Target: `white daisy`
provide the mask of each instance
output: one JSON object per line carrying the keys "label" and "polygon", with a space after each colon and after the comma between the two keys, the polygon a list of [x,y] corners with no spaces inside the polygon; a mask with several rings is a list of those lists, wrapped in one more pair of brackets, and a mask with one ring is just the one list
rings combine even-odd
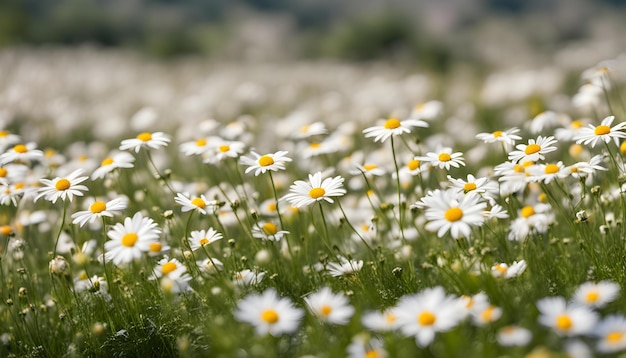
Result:
{"label": "white daisy", "polygon": [[606,317],[597,325],[593,332],[593,335],[598,337],[597,350],[602,353],[612,353],[621,351],[626,349],[626,316],[612,314]]}
{"label": "white daisy", "polygon": [[532,333],[527,329],[519,326],[510,325],[501,328],[498,331],[496,338],[499,344],[503,346],[525,346],[531,341],[532,337]]}
{"label": "white daisy", "polygon": [[87,187],[83,185],[78,185],[89,178],[85,176],[79,176],[83,173],[83,169],[77,169],[65,177],[58,177],[52,180],[46,179],[41,179],[40,182],[45,186],[37,190],[39,194],[35,197],[35,201],[42,197],[45,197],[45,199],[54,203],[60,198],[64,201],[67,199],[71,202],[74,195],[79,196],[84,196],[83,191],[88,191]]}
{"label": "white daisy", "polygon": [[142,253],[150,251],[151,244],[158,241],[161,231],[151,218],[145,217],[138,211],[132,218],[129,217],[125,218],[124,223],[117,223],[112,229],[107,232],[107,236],[111,239],[104,244],[106,261],[112,261],[116,265],[131,262],[132,260],[140,258]]}
{"label": "white daisy", "polygon": [[578,162],[568,167],[570,171],[572,177],[577,178],[586,178],[591,177],[597,173],[597,171],[607,171],[608,169],[600,164],[604,164],[604,159],[603,155],[599,154],[594,156],[588,161]]}
{"label": "white daisy", "polygon": [[212,150],[214,142],[222,140],[218,137],[213,136],[211,137],[202,137],[195,140],[185,142],[180,145],[180,151],[186,156],[198,155],[202,155]]}
{"label": "white daisy", "polygon": [[410,117],[412,119],[416,119],[431,120],[437,117],[442,114],[443,109],[443,105],[441,101],[432,100],[427,102],[421,103],[415,106],[412,111]]}
{"label": "white daisy", "polygon": [[102,160],[100,165],[101,166],[94,170],[91,176],[92,180],[100,179],[104,177],[109,173],[119,168],[133,168],[135,159],[134,156],[126,152],[118,152]]}
{"label": "white daisy", "polygon": [[387,358],[387,353],[383,347],[383,341],[375,337],[369,338],[367,334],[362,334],[354,337],[351,342],[347,349],[347,358]]}
{"label": "white daisy", "polygon": [[266,272],[254,272],[248,269],[242,270],[234,273],[234,283],[240,286],[255,285],[261,282]]}
{"label": "white daisy", "polygon": [[192,231],[188,240],[192,251],[195,251],[206,245],[209,245],[213,243],[222,239],[223,235],[212,228],[207,229],[209,230],[204,230]]}
{"label": "white daisy", "polygon": [[626,122],[622,122],[612,127],[611,125],[615,118],[615,116],[609,116],[604,118],[599,126],[594,126],[590,124],[586,127],[581,128],[579,134],[574,139],[578,144],[590,145],[593,149],[600,140],[606,143],[613,141],[618,147],[620,138],[626,138],[626,133],[622,131],[626,128]]}
{"label": "white daisy", "polygon": [[414,206],[425,210],[424,216],[428,222],[425,227],[428,231],[437,232],[438,237],[443,237],[448,231],[455,240],[461,237],[469,238],[472,226],[481,226],[484,222],[483,212],[486,207],[486,203],[481,201],[481,196],[471,194],[465,195],[454,190],[448,190],[442,191],[438,189],[430,192],[418,202]]}
{"label": "white daisy", "polygon": [[241,164],[248,166],[245,171],[246,174],[254,171],[254,175],[257,176],[268,171],[274,171],[285,170],[285,163],[293,161],[291,158],[286,157],[288,151],[277,151],[279,152],[260,155],[254,151],[250,151],[254,158],[243,156],[240,159]]}
{"label": "white daisy", "polygon": [[515,134],[520,132],[519,128],[514,127],[505,131],[496,131],[489,133],[480,133],[475,136],[477,139],[481,140],[486,143],[491,143],[500,142],[511,146],[515,145],[515,141],[523,139],[521,137]]}
{"label": "white daisy", "polygon": [[527,265],[524,259],[519,261],[514,261],[510,266],[505,263],[498,263],[494,264],[491,268],[491,272],[494,277],[496,277],[508,279],[516,277],[522,274],[526,270]]}
{"label": "white daisy", "polygon": [[309,174],[309,180],[308,182],[300,180],[295,181],[290,187],[290,192],[281,199],[286,200],[294,207],[298,208],[305,206],[324,200],[330,203],[334,202],[331,197],[343,196],[347,192],[343,187],[344,180],[340,175],[333,178],[327,178],[322,181],[322,172],[318,172],[314,174]]}
{"label": "white daisy", "polygon": [[271,222],[267,221],[262,221],[255,224],[252,229],[252,233],[253,237],[269,241],[280,241],[285,235],[289,234],[289,231],[279,230],[277,225]]}
{"label": "white daisy", "polygon": [[205,195],[201,195],[192,199],[190,198],[188,193],[177,193],[176,199],[174,199],[176,203],[182,206],[181,211],[183,212],[187,212],[195,210],[203,215],[207,215],[214,214],[218,206],[218,202],[215,200],[208,200]]}
{"label": "white daisy", "polygon": [[0,133],[0,152],[4,152],[9,146],[17,144],[21,141],[21,137],[6,130],[1,130]]}
{"label": "white daisy", "polygon": [[397,136],[406,133],[410,133],[412,127],[428,127],[428,123],[418,119],[408,119],[401,121],[396,118],[388,118],[382,126],[375,126],[364,129],[363,132],[366,138],[374,137],[374,141],[376,142],[380,141],[382,143],[392,136]]}
{"label": "white daisy", "polygon": [[107,202],[92,200],[87,211],[80,211],[73,214],[71,216],[73,220],[73,224],[76,224],[82,227],[88,222],[93,223],[102,217],[111,217],[118,212],[126,209],[129,200],[125,197],[118,197]]}
{"label": "white daisy", "polygon": [[620,291],[620,287],[617,283],[610,281],[601,281],[597,283],[587,282],[581,284],[574,294],[572,300],[575,302],[592,307],[599,308],[603,307],[608,303],[616,299]]}
{"label": "white daisy", "polygon": [[44,156],[43,151],[36,149],[36,143],[29,143],[25,144],[18,144],[7,150],[2,154],[0,156],[0,165],[4,165],[16,161],[27,162],[27,163],[34,159],[42,158]]}
{"label": "white daisy", "polygon": [[327,134],[328,130],[323,122],[315,122],[303,125],[299,128],[291,133],[290,137],[294,139],[302,139],[312,137],[318,135]]}
{"label": "white daisy", "polygon": [[527,180],[535,182],[538,181],[542,181],[546,184],[548,184],[553,180],[558,179],[562,179],[570,176],[571,172],[570,167],[565,167],[561,161],[555,163],[542,164],[534,165],[526,170],[529,175]]}
{"label": "white daisy", "polygon": [[321,320],[327,323],[342,325],[347,324],[356,310],[349,303],[348,298],[341,293],[333,293],[331,289],[327,287],[325,287],[303,298],[310,311]]}
{"label": "white daisy", "polygon": [[287,298],[280,298],[274,289],[270,288],[260,294],[249,295],[237,303],[237,308],[234,312],[235,318],[239,321],[251,324],[255,328],[257,335],[264,335],[269,334],[276,337],[286,333],[292,333],[296,331],[304,314],[303,310],[293,306],[292,302]]}
{"label": "white daisy", "polygon": [[458,168],[461,166],[465,166],[464,158],[463,157],[463,153],[459,152],[453,152],[452,148],[446,147],[441,147],[434,152],[430,152],[426,153],[426,156],[416,156],[415,159],[423,162],[427,162],[434,166],[444,169],[448,170],[452,167]]}
{"label": "white daisy", "polygon": [[538,300],[536,305],[540,313],[538,320],[544,326],[554,329],[557,334],[566,336],[583,335],[591,332],[598,320],[598,314],[587,307],[578,304],[568,305],[563,297],[549,297]]}
{"label": "white daisy", "polygon": [[239,141],[226,141],[222,140],[221,142],[217,143],[213,151],[206,154],[203,163],[216,163],[228,158],[237,158],[244,152],[245,144]]}
{"label": "white daisy", "polygon": [[394,330],[398,328],[397,321],[398,317],[394,307],[385,310],[381,312],[377,311],[364,313],[361,317],[361,320],[364,327],[370,330],[382,332]]}
{"label": "white daisy", "polygon": [[166,292],[171,293],[177,293],[190,290],[189,282],[192,278],[187,272],[187,268],[182,263],[176,259],[170,259],[164,258],[159,261],[158,264],[154,269],[153,274],[150,278],[152,280],[160,279],[161,288]]}
{"label": "white daisy", "polygon": [[347,276],[351,275],[361,270],[363,266],[363,260],[349,260],[343,257],[339,257],[340,263],[332,262],[328,263],[326,268],[329,274],[336,277]]}
{"label": "white daisy", "polygon": [[529,161],[536,162],[536,161],[545,159],[544,155],[557,150],[557,148],[553,145],[557,143],[556,139],[552,136],[545,137],[539,136],[535,139],[529,139],[528,144],[520,144],[516,145],[516,149],[508,154],[508,159],[515,163],[521,162],[522,163]]}
{"label": "white daisy", "polygon": [[395,311],[398,316],[398,325],[401,332],[407,336],[414,336],[419,347],[426,347],[433,341],[437,332],[444,332],[449,330],[456,326],[465,316],[463,313],[462,302],[457,298],[451,295],[447,295],[442,287],[435,287],[426,289],[418,294],[402,297],[397,304]]}
{"label": "white daisy", "polygon": [[171,139],[167,135],[162,132],[143,132],[138,135],[134,138],[122,140],[119,150],[134,150],[137,154],[141,148],[149,148],[156,149],[167,146]]}

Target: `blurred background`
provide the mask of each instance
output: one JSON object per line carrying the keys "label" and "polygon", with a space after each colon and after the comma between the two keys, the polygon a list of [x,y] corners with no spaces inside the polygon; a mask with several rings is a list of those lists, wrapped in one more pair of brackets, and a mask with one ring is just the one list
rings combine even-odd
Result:
{"label": "blurred background", "polygon": [[206,56],[215,59],[250,61],[278,61],[327,58],[350,61],[384,60],[436,71],[447,71],[452,61],[492,66],[508,66],[512,63],[528,65],[557,61],[562,65],[585,66],[591,62],[614,56],[624,50],[626,0],[363,0],[131,0],[2,0],[0,4],[0,47],[54,45],[71,46],[88,44],[100,47],[117,47],[136,50],[153,57],[169,59],[187,55]]}

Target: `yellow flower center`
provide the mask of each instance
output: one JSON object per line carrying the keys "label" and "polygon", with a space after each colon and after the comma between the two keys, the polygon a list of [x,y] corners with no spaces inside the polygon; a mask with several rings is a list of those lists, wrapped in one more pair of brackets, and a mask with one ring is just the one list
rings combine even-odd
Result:
{"label": "yellow flower center", "polygon": [[110,165],[114,163],[114,160],[112,158],[108,157],[103,160],[102,159],[101,166],[106,166]]}
{"label": "yellow flower center", "polygon": [[16,183],[15,185],[15,189],[17,190],[21,189],[25,187],[25,184],[23,183]]}
{"label": "yellow flower center", "polygon": [[364,358],[379,358],[380,356],[378,352],[379,351],[374,350],[370,350],[366,352]]}
{"label": "yellow flower center", "polygon": [[9,133],[8,131],[0,131],[0,137],[6,137]]}
{"label": "yellow flower center", "polygon": [[274,235],[278,232],[277,227],[275,224],[268,222],[264,224],[263,224],[262,228],[263,232],[267,235]]}
{"label": "yellow flower center", "polygon": [[609,134],[611,130],[609,126],[603,125],[599,125],[601,126],[597,126],[594,130],[594,134],[598,136],[603,135]]}
{"label": "yellow flower center", "polygon": [[197,207],[204,209],[206,206],[206,204],[204,200],[198,197],[196,197],[190,202]]}
{"label": "yellow flower center", "polygon": [[362,167],[367,171],[369,171],[377,168],[378,166],[375,164],[366,164]]}
{"label": "yellow flower center", "polygon": [[397,319],[396,315],[390,312],[387,312],[385,315],[385,319],[386,323],[390,324],[394,323]]}
{"label": "yellow flower center", "polygon": [[390,118],[385,122],[384,127],[386,129],[395,129],[401,126],[401,122],[398,119],[394,118]]}
{"label": "yellow flower center", "polygon": [[203,238],[199,240],[199,244],[203,246],[209,243],[209,241],[206,237],[204,238]]}
{"label": "yellow flower center", "polygon": [[56,153],[53,149],[49,149],[45,151],[44,155],[48,158],[49,158],[53,157]]}
{"label": "yellow flower center", "polygon": [[526,206],[521,209],[521,213],[522,217],[527,218],[535,214],[535,212],[534,207],[530,206]]}
{"label": "yellow flower center", "polygon": [[508,266],[502,264],[498,264],[493,267],[503,275],[505,275],[508,271]]}
{"label": "yellow flower center", "polygon": [[309,192],[309,196],[314,199],[320,198],[321,197],[325,195],[325,189],[321,188],[322,187],[318,187],[316,188],[312,188]]}
{"label": "yellow flower center", "polygon": [[560,169],[558,165],[554,164],[547,164],[544,170],[545,174],[553,174],[558,173]]}
{"label": "yellow flower center", "polygon": [[407,167],[412,171],[417,169],[419,166],[421,161],[414,159],[407,163]]}
{"label": "yellow flower center", "polygon": [[2,225],[4,226],[0,226],[0,233],[3,235],[10,235],[13,231],[12,227],[9,225]]}
{"label": "yellow flower center", "polygon": [[625,334],[622,332],[611,332],[606,336],[606,340],[610,343],[616,343],[622,340]]}
{"label": "yellow flower center", "polygon": [[332,310],[332,307],[328,305],[323,305],[320,310],[320,311],[323,316],[327,316],[331,314]]}
{"label": "yellow flower center", "polygon": [[269,203],[266,208],[267,208],[268,211],[275,212],[276,210],[276,203],[272,202],[273,203]]}
{"label": "yellow flower center", "polygon": [[475,183],[466,183],[463,188],[465,192],[471,191],[476,189],[477,187]]}
{"label": "yellow flower center", "polygon": [[6,176],[8,173],[7,169],[4,168],[0,168],[0,177],[4,177],[2,178],[6,177]]}
{"label": "yellow flower center", "polygon": [[546,193],[542,193],[540,194],[539,194],[538,198],[539,202],[543,203],[547,203],[548,201],[548,197]]}
{"label": "yellow flower center", "polygon": [[309,147],[313,149],[317,149],[321,147],[321,144],[317,142],[314,142],[309,144]]}
{"label": "yellow flower center", "polygon": [[58,180],[55,185],[56,190],[61,191],[62,191],[66,190],[70,188],[71,184],[69,180],[63,178]]}
{"label": "yellow flower center", "polygon": [[562,330],[568,330],[572,328],[573,324],[572,320],[571,319],[568,315],[562,314],[563,315],[559,315],[556,319],[556,327]]}
{"label": "yellow flower center", "polygon": [[495,308],[494,306],[491,306],[481,312],[481,318],[485,321],[490,321],[493,319],[493,315]]}
{"label": "yellow flower center", "polygon": [[205,146],[207,144],[207,140],[205,138],[201,138],[201,139],[196,140],[195,144],[197,145],[195,146],[201,147]]}
{"label": "yellow flower center", "polygon": [[525,149],[524,151],[526,155],[530,155],[538,152],[541,150],[541,146],[540,146],[537,144],[529,144]]}
{"label": "yellow flower center", "polygon": [[451,157],[449,153],[441,153],[440,155],[439,153],[438,160],[441,162],[446,162],[451,160]]}
{"label": "yellow flower center", "polygon": [[135,233],[128,233],[124,235],[121,240],[122,245],[128,247],[134,247],[134,246],[138,240],[138,235]]}
{"label": "yellow flower center", "polygon": [[100,213],[105,210],[106,210],[106,205],[105,203],[100,201],[97,201],[90,205],[89,209],[91,213],[95,214]]}
{"label": "yellow flower center", "polygon": [[20,153],[26,153],[28,150],[26,146],[22,144],[17,144],[19,145],[15,145],[13,149],[14,149],[15,152]]}
{"label": "yellow flower center", "polygon": [[274,324],[279,321],[279,317],[278,312],[272,309],[265,309],[261,314],[261,319],[266,322],[270,324]]}
{"label": "yellow flower center", "polygon": [[621,153],[626,155],[626,141],[625,141],[621,143],[620,147],[620,151]]}
{"label": "yellow flower center", "polygon": [[176,263],[172,262],[168,262],[162,265],[162,273],[165,275],[167,275],[175,270],[176,270],[177,266]]}
{"label": "yellow flower center", "polygon": [[594,291],[587,293],[585,298],[587,302],[594,303],[599,299],[599,292],[595,291]]}
{"label": "yellow flower center", "polygon": [[519,173],[523,173],[525,172],[525,168],[524,166],[519,164],[515,164],[513,168],[513,171]]}
{"label": "yellow flower center", "polygon": [[568,151],[571,156],[575,158],[579,157],[582,153],[584,151],[584,147],[580,144],[575,144],[571,145]]}
{"label": "yellow flower center", "polygon": [[494,138],[498,138],[502,136],[503,132],[501,131],[496,131],[492,133],[492,134]]}
{"label": "yellow flower center", "polygon": [[152,134],[148,132],[143,132],[143,133],[138,134],[136,138],[144,142],[147,142],[151,140],[152,138]]}
{"label": "yellow flower center", "polygon": [[305,125],[303,126],[299,129],[300,133],[304,134],[308,133],[310,127],[309,125]]}
{"label": "yellow flower center", "polygon": [[420,325],[425,326],[430,326],[434,324],[436,320],[436,316],[432,313],[428,311],[423,311],[418,317],[418,321]]}
{"label": "yellow flower center", "polygon": [[149,247],[150,252],[156,252],[154,253],[160,252],[162,248],[162,244],[159,242],[154,242],[156,243],[151,243]]}
{"label": "yellow flower center", "polygon": [[264,167],[267,166],[274,164],[274,162],[273,158],[267,155],[262,155],[258,160],[258,164]]}
{"label": "yellow flower center", "polygon": [[455,222],[459,220],[463,217],[463,211],[458,207],[452,207],[445,212],[444,216],[447,221],[451,222]]}
{"label": "yellow flower center", "polygon": [[219,151],[223,153],[230,151],[230,146],[228,145],[222,145],[220,146],[219,147]]}
{"label": "yellow flower center", "polygon": [[576,129],[583,127],[583,123],[581,121],[575,120],[570,123],[570,127]]}

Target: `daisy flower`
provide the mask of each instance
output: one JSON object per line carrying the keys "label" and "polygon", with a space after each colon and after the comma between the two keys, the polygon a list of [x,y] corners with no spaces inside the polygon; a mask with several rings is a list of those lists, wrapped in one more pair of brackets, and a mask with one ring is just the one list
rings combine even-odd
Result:
{"label": "daisy flower", "polygon": [[237,304],[237,308],[234,313],[235,318],[239,321],[251,324],[255,328],[257,335],[264,335],[269,334],[276,337],[286,333],[292,333],[296,331],[304,314],[303,310],[293,306],[292,302],[287,298],[280,298],[274,289],[270,288],[260,294],[255,294],[247,296]]}
{"label": "daisy flower", "polygon": [[177,193],[176,199],[174,199],[176,203],[182,206],[181,210],[182,212],[197,211],[203,215],[213,214],[218,207],[218,202],[215,200],[209,200],[203,195],[191,199],[187,193]]}
{"label": "daisy flower", "polygon": [[202,272],[209,273],[215,273],[221,271],[223,267],[223,263],[219,260],[215,258],[208,258],[201,261],[197,261],[196,263],[198,267]]}
{"label": "daisy flower", "polygon": [[82,271],[80,275],[76,278],[74,282],[74,286],[75,290],[79,292],[88,290],[92,292],[102,292],[106,295],[107,288],[107,284],[104,277],[100,277],[96,275],[89,277],[85,271]]}
{"label": "daisy flower", "polygon": [[536,162],[536,161],[545,159],[544,155],[557,150],[558,149],[554,146],[557,142],[553,136],[546,137],[538,136],[537,139],[529,139],[528,144],[520,144],[516,145],[516,149],[508,154],[508,159],[515,163],[521,162],[521,163],[529,161]]}
{"label": "daisy flower", "polygon": [[555,136],[557,140],[562,141],[570,141],[572,140],[581,133],[581,129],[583,129],[585,125],[583,120],[572,120],[566,127],[562,128],[557,128],[555,131]]}
{"label": "daisy flower", "polygon": [[390,308],[381,312],[377,311],[364,313],[361,317],[361,320],[364,327],[370,330],[382,332],[395,330],[397,327],[397,315],[395,312],[395,308]]}
{"label": "daisy flower", "polygon": [[167,135],[162,132],[143,132],[138,135],[134,138],[122,140],[119,150],[134,150],[137,154],[141,148],[149,148],[156,149],[167,146],[171,139]]}
{"label": "daisy flower", "polygon": [[418,119],[431,120],[437,117],[442,113],[443,109],[443,104],[439,101],[432,100],[427,102],[421,103],[415,106],[412,111],[410,117],[412,119]]}
{"label": "daisy flower", "polygon": [[257,176],[268,171],[274,171],[285,170],[285,163],[293,161],[291,158],[286,157],[288,151],[277,151],[279,152],[261,155],[253,151],[250,151],[254,158],[243,156],[240,159],[241,164],[248,166],[245,171],[246,174],[254,171],[254,175]]}
{"label": "daisy flower", "polygon": [[412,127],[428,127],[428,123],[418,119],[408,119],[401,121],[396,118],[388,118],[382,126],[375,126],[364,129],[363,132],[366,138],[374,137],[374,141],[376,142],[380,141],[382,143],[392,136],[397,136],[406,133],[410,133]]}
{"label": "daisy flower", "polygon": [[353,274],[361,270],[363,266],[363,260],[354,261],[356,260],[349,260],[343,257],[339,257],[340,263],[332,262],[328,263],[326,268],[330,275],[335,277],[348,276]]}
{"label": "daisy flower", "polygon": [[307,124],[302,126],[291,134],[291,138],[296,139],[302,139],[312,137],[318,135],[327,134],[328,131],[324,123],[320,122],[312,122],[314,123]]}
{"label": "daisy flower", "polygon": [[544,326],[554,329],[559,335],[570,336],[587,334],[591,332],[595,325],[598,319],[598,315],[588,307],[576,304],[568,305],[563,297],[548,297],[539,300],[536,305],[540,313],[538,320]]}
{"label": "daisy flower", "polygon": [[521,132],[518,128],[514,127],[510,129],[505,131],[496,131],[489,133],[480,133],[475,136],[477,139],[481,140],[485,143],[491,143],[500,142],[506,145],[511,145],[511,146],[515,145],[515,141],[523,139],[515,133]]}
{"label": "daisy flower", "polygon": [[180,145],[180,151],[186,156],[198,155],[202,155],[212,150],[213,144],[216,140],[222,140],[218,137],[212,136],[214,137],[202,137],[195,140],[185,142]]}
{"label": "daisy flower", "polygon": [[626,317],[613,314],[615,315],[610,315],[605,318],[598,324],[594,330],[593,335],[598,337],[597,350],[603,353],[612,353],[621,351],[626,349]]}
{"label": "daisy flower", "polygon": [[483,196],[491,198],[499,193],[499,186],[497,182],[493,181],[488,178],[477,178],[471,174],[467,174],[466,180],[453,178],[448,174],[448,179],[451,183],[453,188],[457,188],[459,192],[468,193],[474,193]]}
{"label": "daisy flower", "polygon": [[424,216],[428,222],[425,227],[428,231],[437,232],[438,237],[443,237],[448,231],[455,240],[461,237],[469,238],[472,226],[481,226],[484,222],[483,212],[487,205],[482,201],[480,196],[471,194],[465,195],[461,193],[451,190],[442,191],[438,189],[430,192],[418,202],[414,206],[425,210]]}
{"label": "daisy flower", "polygon": [[508,239],[523,242],[531,232],[544,233],[548,230],[550,225],[555,222],[555,215],[550,212],[551,207],[547,204],[539,204],[532,206],[525,206],[519,210],[519,216],[510,225]]}
{"label": "daisy flower", "polygon": [[618,147],[620,138],[626,138],[626,133],[622,131],[626,128],[626,122],[622,122],[612,127],[611,125],[615,118],[615,116],[609,116],[604,118],[599,126],[588,125],[588,127],[581,128],[578,135],[573,138],[577,143],[585,145],[590,145],[593,149],[600,140],[608,144],[612,140]]}
{"label": "daisy flower", "polygon": [[594,156],[588,161],[578,162],[570,166],[569,168],[572,177],[577,178],[586,178],[595,175],[597,171],[607,171],[608,169],[600,164],[604,163],[603,155],[599,154]]}
{"label": "daisy flower", "polygon": [[88,210],[77,212],[71,215],[74,224],[78,224],[81,228],[88,222],[93,223],[102,217],[112,217],[115,213],[126,209],[129,200],[125,197],[119,197],[106,202],[93,200],[89,206]]}
{"label": "daisy flower", "polygon": [[436,332],[444,332],[449,330],[456,326],[465,315],[463,313],[462,302],[457,298],[451,295],[447,295],[442,287],[439,286],[434,288],[429,288],[415,295],[405,296],[401,298],[396,307],[396,311],[398,315],[398,325],[402,333],[406,335],[415,337],[417,345],[424,347],[428,346],[434,340]]}
{"label": "daisy flower", "polygon": [[71,202],[74,195],[79,196],[83,196],[83,191],[88,191],[87,187],[83,185],[78,185],[89,178],[85,176],[79,176],[83,173],[83,169],[77,169],[64,178],[58,177],[52,180],[46,179],[41,179],[40,182],[45,186],[38,190],[39,194],[35,197],[35,201],[42,197],[45,197],[45,199],[54,203],[60,198],[64,201],[67,199]]}
{"label": "daisy flower", "polygon": [[[409,174],[407,175],[415,176],[421,173],[427,167],[419,160],[414,158],[410,160],[409,160],[404,166],[399,169],[400,175]],[[392,174],[395,175],[395,173]]]}
{"label": "daisy flower", "polygon": [[103,178],[109,173],[119,168],[133,168],[135,159],[132,155],[126,152],[119,152],[107,157],[101,161],[100,167],[94,170],[91,176],[91,179],[94,180]]}
{"label": "daisy flower", "polygon": [[240,154],[244,152],[245,144],[239,141],[222,141],[216,145],[213,153],[207,153],[203,162],[206,163],[216,163],[223,160],[227,158],[236,158],[240,156]]}
{"label": "daisy flower", "polygon": [[430,163],[433,166],[448,170],[452,167],[458,168],[461,166],[465,166],[464,158],[463,157],[463,153],[459,152],[453,152],[452,148],[446,147],[440,147],[436,152],[430,152],[426,153],[426,156],[416,156],[415,159],[421,161]]}
{"label": "daisy flower", "polygon": [[519,326],[510,325],[501,328],[498,331],[496,338],[499,344],[503,346],[525,346],[531,341],[532,337],[532,333],[527,329]]}
{"label": "daisy flower", "polygon": [[125,218],[124,223],[117,223],[112,229],[107,232],[107,236],[111,239],[104,244],[106,261],[112,261],[116,265],[130,262],[141,257],[142,252],[148,252],[152,243],[157,242],[161,232],[157,225],[151,218],[145,217],[138,211],[132,218],[129,217]]}
{"label": "daisy flower", "polygon": [[341,293],[333,293],[331,289],[326,286],[318,291],[307,296],[304,300],[309,310],[317,317],[321,320],[327,323],[342,325],[347,324],[356,310],[349,303],[348,298]]}
{"label": "daisy flower", "polygon": [[546,184],[549,184],[552,180],[557,179],[562,179],[570,176],[571,172],[570,167],[565,167],[561,161],[554,163],[534,165],[527,169],[528,177],[528,181],[542,181]]}
{"label": "daisy flower", "polygon": [[361,334],[363,335],[358,335],[353,338],[351,343],[347,346],[347,358],[387,358],[387,353],[383,347],[383,341],[375,337],[369,338],[367,334]]}
{"label": "daisy flower", "polygon": [[17,161],[30,162],[31,160],[40,158],[44,156],[43,151],[36,149],[36,143],[28,143],[26,144],[17,144],[12,148],[6,151],[0,155],[0,165],[4,165],[13,162]]}
{"label": "daisy flower", "polygon": [[492,276],[498,278],[503,278],[508,279],[516,277],[522,274],[526,270],[527,265],[524,259],[519,261],[514,261],[510,266],[505,263],[498,263],[492,266],[491,269]]}
{"label": "daisy flower", "polygon": [[278,226],[271,222],[267,221],[265,222],[260,222],[256,224],[252,229],[252,233],[253,237],[269,241],[279,241],[286,235],[290,232],[282,230],[278,230]]}
{"label": "daisy flower", "polygon": [[21,142],[21,137],[6,130],[1,130],[0,133],[0,151],[4,152],[9,146],[17,144]]}
{"label": "daisy flower", "polygon": [[212,228],[207,229],[209,230],[204,230],[192,231],[188,240],[192,251],[196,251],[200,248],[213,243],[222,239],[223,235]]}
{"label": "daisy flower", "polygon": [[362,165],[359,164],[355,164],[354,169],[350,171],[350,174],[355,175],[359,175],[363,174],[368,177],[377,176],[382,176],[386,174],[386,170],[373,163],[367,163]]}
{"label": "daisy flower", "polygon": [[602,308],[608,303],[616,299],[620,291],[620,286],[616,283],[609,281],[601,281],[597,283],[589,282],[581,284],[574,294],[572,301],[588,306],[598,308]]}
{"label": "daisy flower", "polygon": [[318,172],[314,174],[309,174],[309,182],[298,180],[293,183],[290,187],[290,192],[281,199],[288,201],[293,207],[298,208],[305,206],[324,200],[330,203],[334,202],[331,197],[343,196],[347,192],[343,187],[344,180],[340,175],[333,178],[327,178],[322,181],[322,172]]}
{"label": "daisy flower", "polygon": [[235,273],[234,276],[234,283],[241,286],[254,285],[258,284],[263,278],[266,272],[254,272],[248,269],[243,270]]}
{"label": "daisy flower", "polygon": [[552,111],[545,111],[538,114],[531,120],[529,125],[531,133],[536,134],[542,132],[546,128],[553,127],[559,124],[559,115]]}
{"label": "daisy flower", "polygon": [[176,259],[170,259],[164,258],[159,261],[157,267],[154,268],[153,274],[150,278],[151,280],[160,279],[161,285],[165,292],[177,293],[189,290],[190,289],[189,282],[191,280],[191,276],[187,273],[187,269],[181,262]]}

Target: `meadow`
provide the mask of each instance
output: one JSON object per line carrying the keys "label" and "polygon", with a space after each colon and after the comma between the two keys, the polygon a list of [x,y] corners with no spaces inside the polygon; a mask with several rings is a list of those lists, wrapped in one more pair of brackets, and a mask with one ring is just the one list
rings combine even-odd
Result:
{"label": "meadow", "polygon": [[166,64],[145,60],[137,55],[88,49],[6,50],[0,54],[0,199],[0,357],[138,356],[229,357],[565,357],[620,356],[626,349],[626,252],[624,216],[626,212],[624,56],[574,71],[558,68],[442,76],[401,70],[384,64],[297,63],[289,65],[206,64],[188,60]]}

